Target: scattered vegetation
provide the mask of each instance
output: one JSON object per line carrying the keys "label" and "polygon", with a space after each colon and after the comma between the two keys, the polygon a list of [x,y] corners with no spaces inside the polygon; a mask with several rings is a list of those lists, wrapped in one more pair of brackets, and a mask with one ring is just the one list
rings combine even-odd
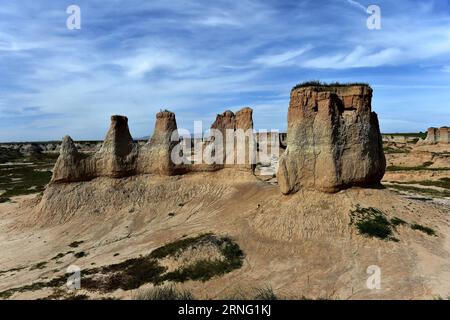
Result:
{"label": "scattered vegetation", "polygon": [[371,237],[375,237],[379,239],[397,241],[393,236],[393,231],[391,222],[387,219],[384,213],[378,209],[370,207],[368,208],[363,208],[358,205],[355,210],[350,211],[350,225],[355,225],[357,228],[360,234],[365,235]]}
{"label": "scattered vegetation", "polygon": [[42,261],[44,262],[40,262],[29,268],[31,269],[28,270],[32,271],[30,270],[42,269],[46,267],[47,263],[48,262]]}
{"label": "scattered vegetation", "polygon": [[407,185],[389,184],[388,187],[397,191],[401,191],[406,192],[413,193],[421,195],[430,196],[436,198],[441,198],[450,197],[450,191],[444,190],[439,190],[428,188],[423,188],[412,186]]}
{"label": "scattered vegetation", "polygon": [[80,258],[84,257],[88,255],[86,252],[82,251],[80,252],[74,253],[74,257],[79,258]]}
{"label": "scattered vegetation", "polygon": [[405,153],[409,153],[412,151],[409,149],[405,148],[399,149],[401,148],[384,147],[383,150],[385,154],[396,154]]}
{"label": "scattered vegetation", "polygon": [[83,244],[85,242],[83,241],[75,241],[70,244],[68,246],[72,248],[76,248],[80,246],[79,245]]}
{"label": "scattered vegetation", "polygon": [[194,245],[197,246],[204,244],[213,244],[219,249],[224,258],[223,260],[201,260],[168,273],[164,276],[164,280],[179,282],[183,282],[189,280],[195,280],[206,281],[215,276],[224,274],[241,267],[244,255],[237,244],[227,237],[223,237],[219,238],[212,234],[205,234],[194,238],[183,239],[164,246],[152,252],[150,257],[161,259],[170,256],[174,256]]}
{"label": "scattered vegetation", "polygon": [[419,132],[417,133],[384,133],[383,135],[395,137],[393,136],[415,137],[420,138],[422,139],[425,139],[427,137],[427,133],[425,132]]}
{"label": "scattered vegetation", "polygon": [[390,220],[391,224],[395,227],[402,225],[406,225],[409,224],[405,221],[397,217],[395,217]]}
{"label": "scattered vegetation", "polygon": [[68,251],[65,253],[60,253],[55,256],[52,258],[50,259],[52,260],[56,260],[60,259],[69,254],[74,253],[74,251]]}
{"label": "scattered vegetation", "polygon": [[[6,152],[14,152],[14,150],[0,147],[2,150],[0,154],[0,158],[3,157],[0,163],[4,163],[0,167],[0,190],[5,190],[1,197],[5,203],[11,197],[41,192],[45,189],[46,183],[47,185],[51,178],[51,169],[56,161],[58,155],[47,153],[24,157],[19,153],[21,156],[13,159],[8,156],[3,154],[3,149],[10,150]],[[9,164],[10,161],[14,161],[14,163]]]}
{"label": "scattered vegetation", "polygon": [[436,232],[431,228],[417,224],[413,224],[412,226],[411,224],[411,229],[420,231],[427,234],[427,235],[432,236],[436,236]]}
{"label": "scattered vegetation", "polygon": [[134,296],[134,300],[194,300],[194,297],[190,291],[184,290],[179,290],[172,286],[158,286],[150,289],[144,290],[139,290],[138,293]]}
{"label": "scattered vegetation", "polygon": [[20,266],[22,267],[18,267],[7,270],[4,270],[0,271],[0,276],[7,273],[20,271],[24,269],[26,269],[26,267],[24,266]]}
{"label": "scattered vegetation", "polygon": [[444,178],[446,177],[436,180],[432,180],[414,181],[406,182],[392,181],[392,183],[401,184],[414,184],[426,186],[430,186],[442,188],[446,189],[450,189],[450,178]]}
{"label": "scattered vegetation", "polygon": [[428,167],[432,165],[433,164],[429,162],[425,162],[423,165],[419,166],[412,167],[394,166],[388,166],[386,167],[386,171],[419,171],[423,170],[430,171],[446,171],[450,170],[450,167],[434,168],[432,168]]}
{"label": "scattered vegetation", "polygon": [[354,225],[357,227],[360,234],[371,237],[398,242],[399,240],[393,236],[396,227],[403,225],[410,225],[411,229],[423,232],[430,236],[436,236],[436,232],[432,229],[418,224],[411,224],[397,217],[394,217],[389,220],[387,219],[385,214],[380,210],[372,207],[367,208],[363,208],[357,205],[356,209],[350,211],[350,225]]}
{"label": "scattered vegetation", "polygon": [[[89,269],[83,269],[82,288],[89,291],[111,292],[119,289],[128,290],[137,289],[142,285],[148,283],[159,285],[165,281],[182,282],[189,279],[205,281],[215,276],[219,276],[242,266],[244,255],[237,244],[227,237],[219,237],[212,234],[206,234],[195,237],[183,239],[170,243],[155,250],[148,255],[130,259],[117,264]],[[167,268],[159,264],[161,259],[179,254],[184,250],[194,247],[198,248],[204,244],[215,245],[221,253],[224,259],[219,260],[200,260],[195,263],[181,266],[176,270],[171,272],[167,272]],[[44,288],[57,288],[63,286],[66,281],[66,275],[62,275],[49,281],[36,282],[32,284],[0,292],[0,298],[8,298],[17,292],[35,291]],[[61,253],[54,257],[61,257]]]}

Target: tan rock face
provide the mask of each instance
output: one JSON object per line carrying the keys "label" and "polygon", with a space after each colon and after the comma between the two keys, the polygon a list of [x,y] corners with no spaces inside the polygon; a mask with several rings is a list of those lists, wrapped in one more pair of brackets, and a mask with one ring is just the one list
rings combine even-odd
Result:
{"label": "tan rock face", "polygon": [[96,176],[108,176],[118,178],[128,176],[134,173],[135,169],[137,153],[137,147],[133,141],[129,130],[127,117],[115,115],[111,117],[111,124],[101,148],[95,155]]}
{"label": "tan rock face", "polygon": [[[218,152],[223,153],[223,161],[224,165],[216,167],[219,169],[223,167],[232,167],[240,169],[252,169],[252,166],[250,158],[250,144],[255,142],[252,134],[250,137],[244,137],[243,133],[249,133],[248,130],[253,130],[253,118],[252,120],[253,110],[247,107],[240,110],[235,114],[231,111],[226,111],[222,114],[217,115],[215,122],[212,124],[211,129],[219,130],[222,134],[223,138],[223,149],[217,148]],[[234,131],[233,141],[229,142],[234,144],[227,146],[227,130],[231,130]],[[242,158],[242,161],[238,158],[240,154]]]}
{"label": "tan rock face", "polygon": [[134,174],[136,169],[137,147],[134,143],[131,137],[128,126],[128,118],[121,116],[111,116],[111,125],[100,150],[91,156],[84,157],[79,153],[73,141],[70,137],[66,136],[63,140],[61,147],[60,155],[55,165],[52,182],[63,182],[84,181],[103,176],[118,178],[128,176]]}
{"label": "tan rock face", "polygon": [[313,86],[292,89],[288,115],[288,128],[287,149],[280,159],[278,173],[278,182],[282,193],[287,194],[296,192],[302,188],[313,189],[329,192],[335,192],[343,188],[356,185],[361,186],[378,183],[384,175],[386,163],[382,147],[382,141],[377,116],[371,109],[372,89],[368,86],[330,87],[326,86]]}
{"label": "tan rock face", "polygon": [[[155,173],[165,175],[170,175],[175,174],[176,168],[171,159],[171,153],[174,147],[178,142],[177,125],[175,115],[174,113],[167,111],[157,113],[156,118],[155,129],[153,135],[150,139],[149,142],[140,149],[137,164],[137,173],[146,174]],[[173,140],[171,139],[174,133]]]}
{"label": "tan rock face", "polygon": [[439,128],[429,128],[427,132],[427,138],[423,141],[424,140],[418,142],[420,143],[441,143],[446,144],[450,143],[450,128],[448,127],[443,127]]}
{"label": "tan rock face", "polygon": [[81,171],[79,167],[82,157],[78,152],[76,147],[73,141],[69,136],[65,136],[63,139],[60,150],[60,155],[57,160],[54,168],[52,178],[52,182],[61,182],[82,181],[84,177],[85,173]]}

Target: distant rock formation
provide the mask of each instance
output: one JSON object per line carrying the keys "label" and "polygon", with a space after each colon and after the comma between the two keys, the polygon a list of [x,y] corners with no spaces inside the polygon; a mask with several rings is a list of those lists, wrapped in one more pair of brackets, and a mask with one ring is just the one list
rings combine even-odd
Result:
{"label": "distant rock formation", "polygon": [[291,95],[288,116],[288,124],[287,149],[280,159],[278,173],[278,182],[282,193],[287,194],[293,193],[303,188],[308,188],[328,192],[335,192],[343,188],[353,186],[364,186],[377,183],[382,179],[385,171],[386,162],[382,146],[382,141],[377,116],[371,109],[372,89],[367,85],[336,86],[318,85],[293,88]]}
{"label": "distant rock formation", "polygon": [[[221,132],[223,139],[223,149],[217,148],[214,150],[222,155],[223,165],[215,166],[218,168],[231,167],[252,170],[255,161],[250,158],[255,156],[256,150],[255,138],[253,134],[253,110],[249,106],[240,110],[235,114],[231,111],[227,110],[222,114],[218,114],[214,123],[212,124],[211,129],[215,129]],[[229,137],[230,131],[233,135],[233,141],[228,141]],[[244,157],[241,162],[239,156]]]}
{"label": "distant rock formation", "polygon": [[429,143],[441,143],[446,144],[450,143],[450,128],[445,126],[440,128],[435,128],[433,127],[428,129],[426,139],[418,142],[424,143],[422,142]]}
{"label": "distant rock formation", "polygon": [[83,159],[82,155],[78,151],[74,142],[70,136],[64,136],[60,149],[60,154],[57,160],[53,170],[52,182],[63,182],[82,181],[86,179],[88,174],[86,173],[85,166],[82,167],[81,162]]}
{"label": "distant rock formation", "polygon": [[174,175],[177,169],[171,159],[171,154],[174,147],[178,142],[179,138],[177,132],[177,126],[175,114],[169,111],[162,111],[157,114],[154,132],[152,136],[146,144],[140,148],[137,164],[137,174],[149,174],[154,173],[164,175]]}

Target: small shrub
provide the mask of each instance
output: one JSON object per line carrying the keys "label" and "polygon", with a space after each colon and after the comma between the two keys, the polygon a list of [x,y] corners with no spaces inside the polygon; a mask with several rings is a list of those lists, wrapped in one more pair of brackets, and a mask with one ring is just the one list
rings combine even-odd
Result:
{"label": "small shrub", "polygon": [[74,253],[74,255],[76,258],[80,258],[84,257],[88,255],[86,252],[82,251],[80,252]]}
{"label": "small shrub", "polygon": [[70,244],[68,246],[72,248],[76,248],[79,247],[80,244],[84,243],[84,241],[75,241]]}
{"label": "small shrub", "polygon": [[40,262],[30,268],[30,272],[32,270],[42,269],[46,267],[47,263],[48,262],[42,261],[44,262]]}
{"label": "small shrub", "polygon": [[268,287],[264,288],[260,288],[256,289],[256,294],[253,299],[254,300],[267,300],[265,301],[272,300],[278,300],[278,298],[271,287]]}
{"label": "small shrub", "polygon": [[158,286],[150,289],[144,290],[140,290],[134,297],[135,300],[194,300],[192,293],[186,290],[178,290],[172,286]]}
{"label": "small shrub", "polygon": [[432,236],[436,236],[436,232],[431,228],[417,224],[413,224],[412,226],[411,224],[411,229],[420,231],[427,234],[427,235]]}

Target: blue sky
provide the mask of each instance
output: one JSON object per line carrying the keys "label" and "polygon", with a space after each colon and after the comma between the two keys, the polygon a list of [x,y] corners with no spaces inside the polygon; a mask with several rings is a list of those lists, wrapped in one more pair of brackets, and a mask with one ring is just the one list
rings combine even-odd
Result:
{"label": "blue sky", "polygon": [[[316,0],[276,1],[242,0],[236,1],[138,0],[119,0],[111,1],[89,0],[56,1],[50,0],[2,0],[0,4],[0,141],[52,140],[68,134],[75,139],[103,139],[112,114],[127,114],[132,135],[138,137],[151,134],[156,113],[164,107],[176,113],[179,127],[193,129],[193,120],[203,120],[205,127],[209,126],[217,114],[227,109],[237,110],[244,106],[253,107],[256,128],[285,130],[290,88],[300,81],[315,79],[325,81],[360,81],[370,83],[374,89],[373,109],[378,113],[382,132],[403,132],[422,131],[431,126],[450,125],[450,0],[402,0],[390,1]],[[372,4],[380,5],[382,17],[382,30],[370,30],[365,26],[368,15],[364,9]],[[81,30],[67,30],[66,25],[66,7],[76,3],[81,9]]]}

